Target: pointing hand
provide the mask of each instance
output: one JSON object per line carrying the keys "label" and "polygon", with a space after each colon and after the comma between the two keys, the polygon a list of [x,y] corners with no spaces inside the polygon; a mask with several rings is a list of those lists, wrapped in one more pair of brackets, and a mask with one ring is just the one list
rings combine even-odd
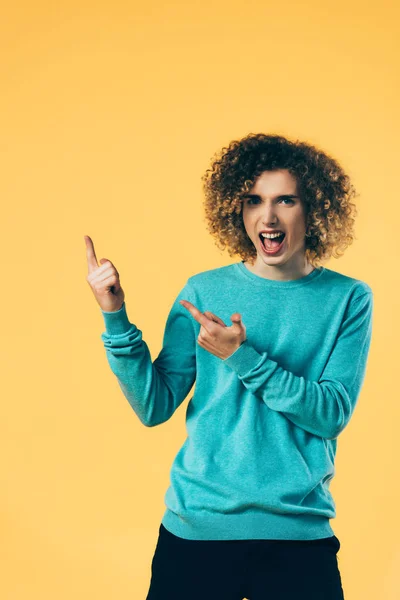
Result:
{"label": "pointing hand", "polygon": [[203,313],[187,300],[181,300],[180,302],[201,325],[198,341],[199,345],[216,356],[222,359],[228,358],[246,339],[246,328],[242,322],[241,317],[238,313],[234,313],[231,317],[232,325],[228,327],[225,324],[219,317],[208,311]]}
{"label": "pointing hand", "polygon": [[110,312],[114,312],[120,309],[124,302],[125,294],[120,284],[119,273],[111,262],[107,259],[103,258],[99,261],[101,266],[98,265],[92,239],[88,236],[84,236],[86,247],[86,251],[88,267],[88,273],[87,280],[100,307],[103,311]]}

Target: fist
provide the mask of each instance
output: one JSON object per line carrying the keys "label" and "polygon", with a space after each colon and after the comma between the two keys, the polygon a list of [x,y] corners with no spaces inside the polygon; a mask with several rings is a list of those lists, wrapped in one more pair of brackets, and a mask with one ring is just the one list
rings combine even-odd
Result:
{"label": "fist", "polygon": [[120,284],[119,273],[111,262],[107,259],[103,258],[99,260],[101,266],[98,265],[92,239],[88,236],[84,236],[86,247],[86,251],[88,270],[87,281],[94,295],[97,302],[102,310],[108,312],[113,312],[119,310],[123,305],[125,296],[124,292]]}

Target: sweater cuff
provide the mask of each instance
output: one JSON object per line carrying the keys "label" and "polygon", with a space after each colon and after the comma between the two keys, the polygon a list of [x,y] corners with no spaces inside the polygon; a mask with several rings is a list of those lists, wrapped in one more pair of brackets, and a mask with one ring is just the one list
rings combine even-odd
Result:
{"label": "sweater cuff", "polygon": [[249,344],[247,338],[235,351],[234,353],[222,361],[235,371],[240,376],[244,376],[249,371],[255,368],[261,360],[265,360],[266,353],[261,354],[253,347]]}
{"label": "sweater cuff", "polygon": [[118,311],[114,311],[110,312],[101,310],[103,317],[106,329],[106,333],[110,335],[121,335],[126,333],[131,330],[134,325],[130,323],[127,314],[125,301],[122,306]]}

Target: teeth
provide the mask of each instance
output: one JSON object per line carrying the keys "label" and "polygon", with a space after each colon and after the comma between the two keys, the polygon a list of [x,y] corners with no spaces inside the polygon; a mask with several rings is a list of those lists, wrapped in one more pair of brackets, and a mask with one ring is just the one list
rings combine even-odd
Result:
{"label": "teeth", "polygon": [[267,238],[265,237],[272,239],[278,237],[282,235],[282,233],[261,233],[262,237]]}

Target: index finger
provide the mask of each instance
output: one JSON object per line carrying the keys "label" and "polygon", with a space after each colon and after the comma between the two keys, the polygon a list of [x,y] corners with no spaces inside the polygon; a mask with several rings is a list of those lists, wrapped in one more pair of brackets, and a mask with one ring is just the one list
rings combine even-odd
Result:
{"label": "index finger", "polygon": [[86,235],[84,236],[86,247],[86,252],[88,267],[88,272],[89,274],[99,267],[96,256],[93,243],[90,237]]}
{"label": "index finger", "polygon": [[183,304],[192,315],[195,319],[197,321],[202,325],[204,326],[207,331],[209,326],[215,322],[213,321],[204,315],[200,310],[196,308],[193,304],[186,300],[180,300],[180,303]]}

